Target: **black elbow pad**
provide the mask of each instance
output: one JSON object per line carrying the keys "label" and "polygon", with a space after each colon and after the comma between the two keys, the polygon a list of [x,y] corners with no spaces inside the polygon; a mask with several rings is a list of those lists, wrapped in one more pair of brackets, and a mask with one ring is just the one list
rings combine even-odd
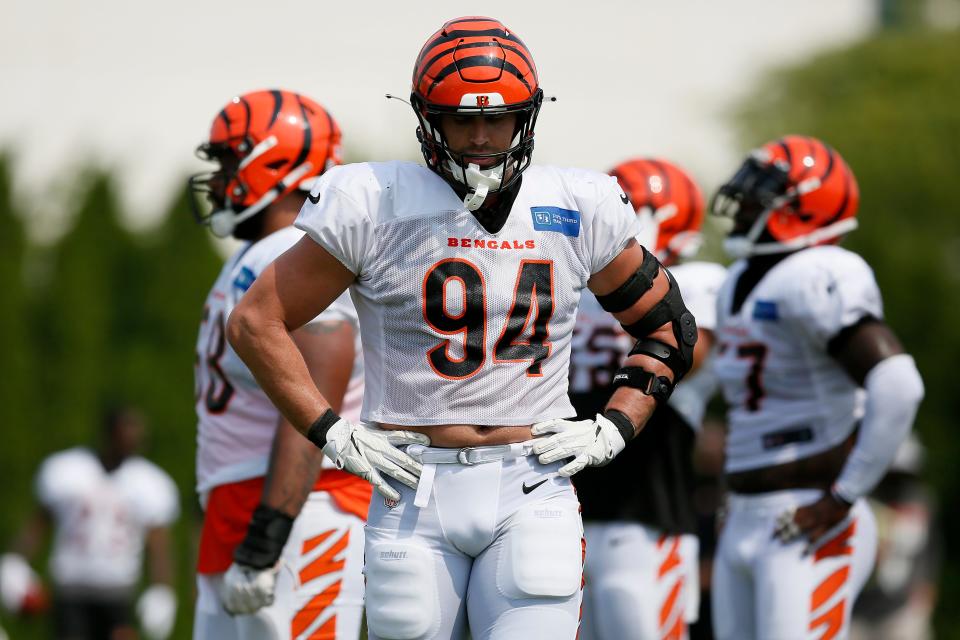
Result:
{"label": "black elbow pad", "polygon": [[[636,338],[637,342],[629,355],[642,354],[652,357],[666,364],[673,371],[675,385],[689,371],[693,364],[694,347],[697,341],[698,333],[694,316],[685,306],[676,280],[668,270],[663,269],[670,283],[668,291],[660,301],[637,322],[623,328]],[[671,324],[678,348],[648,337],[653,332],[666,323]]]}

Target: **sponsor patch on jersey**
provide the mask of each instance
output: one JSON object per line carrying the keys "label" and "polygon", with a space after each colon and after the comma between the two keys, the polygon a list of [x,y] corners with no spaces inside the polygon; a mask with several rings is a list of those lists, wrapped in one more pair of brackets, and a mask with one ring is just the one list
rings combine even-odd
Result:
{"label": "sponsor patch on jersey", "polygon": [[233,283],[233,287],[243,293],[245,293],[252,285],[256,278],[256,276],[252,270],[248,267],[244,266],[240,270]]}
{"label": "sponsor patch on jersey", "polygon": [[778,311],[776,302],[758,300],[755,304],[753,310],[753,318],[758,320],[775,321],[779,319]]}
{"label": "sponsor patch on jersey", "polygon": [[580,229],[580,212],[556,207],[538,206],[531,208],[534,230],[558,232],[571,237],[578,237]]}

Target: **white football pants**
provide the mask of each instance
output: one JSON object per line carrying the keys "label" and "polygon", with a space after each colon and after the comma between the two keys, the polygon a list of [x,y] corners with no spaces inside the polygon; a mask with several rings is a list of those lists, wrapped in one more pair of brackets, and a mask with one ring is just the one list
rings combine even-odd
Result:
{"label": "white football pants", "polygon": [[193,640],[235,639],[247,640],[358,640],[363,606],[363,521],[354,515],[340,510],[327,492],[312,492],[295,522],[281,556],[274,603],[251,615],[230,616],[224,610],[218,595],[223,574],[199,575],[197,579],[198,595],[194,624]]}
{"label": "white football pants", "polygon": [[580,639],[588,640],[683,640],[688,637],[687,624],[696,621],[699,610],[699,591],[698,538],[693,535],[665,535],[656,528],[633,522],[589,522],[585,522],[586,553],[583,616]]}
{"label": "white football pants", "polygon": [[849,634],[851,610],[854,601],[872,571],[877,545],[876,522],[865,501],[858,499],[846,520],[825,535],[815,548],[808,549],[808,542],[804,537],[785,544],[773,537],[777,517],[786,510],[812,503],[822,496],[822,491],[802,489],[752,495],[732,494],[729,499],[729,510],[719,541],[713,569],[712,592],[713,627],[717,640],[828,640],[844,638]]}
{"label": "white football pants", "polygon": [[579,505],[569,479],[555,475],[561,462],[541,466],[533,455],[471,465],[449,464],[425,465],[420,487],[421,501],[429,489],[423,508],[414,505],[416,492],[390,479],[390,484],[402,494],[399,503],[391,505],[375,492],[366,529],[366,616],[371,640],[455,640],[466,637],[467,625],[473,640],[574,640],[578,631],[582,581],[583,544]]}

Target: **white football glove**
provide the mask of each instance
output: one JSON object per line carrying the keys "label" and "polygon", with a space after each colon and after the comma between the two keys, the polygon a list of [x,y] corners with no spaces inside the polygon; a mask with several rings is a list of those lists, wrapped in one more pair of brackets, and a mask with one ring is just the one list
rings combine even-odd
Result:
{"label": "white football glove", "polygon": [[176,616],[177,604],[175,592],[168,584],[153,584],[143,592],[137,602],[136,607],[137,616],[145,636],[150,640],[166,640],[172,632]]}
{"label": "white football glove", "polygon": [[575,421],[560,419],[551,420],[534,424],[530,432],[535,436],[532,450],[541,464],[548,464],[562,459],[575,458],[557,471],[560,476],[570,477],[588,466],[604,466],[625,448],[625,442],[617,426],[599,413],[594,420],[583,420]]}
{"label": "white football glove", "polygon": [[276,581],[279,570],[279,564],[265,569],[258,569],[233,562],[225,574],[220,589],[220,597],[224,608],[230,615],[240,615],[251,614],[263,607],[269,606],[274,602]]}
{"label": "white football glove", "polygon": [[381,471],[415,490],[423,467],[419,462],[396,447],[413,444],[430,445],[430,440],[426,435],[409,431],[384,430],[364,424],[355,424],[341,418],[326,433],[326,444],[322,449],[324,454],[333,461],[339,468],[369,481],[379,493],[391,500],[400,500],[400,494],[380,476]]}

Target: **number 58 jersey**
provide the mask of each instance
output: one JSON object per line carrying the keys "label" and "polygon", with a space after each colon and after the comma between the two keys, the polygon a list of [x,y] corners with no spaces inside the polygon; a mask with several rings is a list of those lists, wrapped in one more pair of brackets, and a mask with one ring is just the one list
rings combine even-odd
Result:
{"label": "number 58 jersey", "polygon": [[574,415],[567,394],[570,342],[580,296],[590,276],[608,265],[637,233],[637,218],[614,178],[596,172],[533,166],[526,171],[506,223],[494,234],[484,228],[445,181],[423,166],[405,162],[351,164],[330,170],[321,179],[294,223],[358,277],[351,286],[364,344],[365,382],[362,416],[367,421],[405,425],[475,424],[488,425],[520,425]]}
{"label": "number 58 jersey", "polygon": [[[195,407],[198,420],[197,489],[200,494],[220,485],[261,476],[266,473],[271,444],[281,416],[224,336],[225,323],[233,309],[261,272],[276,258],[303,237],[303,232],[287,226],[254,243],[242,246],[224,265],[206,300],[198,336],[195,372]],[[362,392],[362,363],[358,347],[341,412],[348,419],[358,419]],[[357,328],[356,314],[348,296],[344,294],[309,324],[330,321],[345,321]]]}
{"label": "number 58 jersey", "polygon": [[811,456],[840,444],[851,434],[863,413],[865,394],[830,353],[830,340],[865,317],[882,318],[882,299],[871,269],[861,257],[837,246],[820,246],[801,250],[781,260],[764,275],[737,310],[731,309],[737,282],[748,264],[739,260],[731,268],[718,296],[717,352],[712,362],[729,407],[725,470],[734,472],[782,464]]}

